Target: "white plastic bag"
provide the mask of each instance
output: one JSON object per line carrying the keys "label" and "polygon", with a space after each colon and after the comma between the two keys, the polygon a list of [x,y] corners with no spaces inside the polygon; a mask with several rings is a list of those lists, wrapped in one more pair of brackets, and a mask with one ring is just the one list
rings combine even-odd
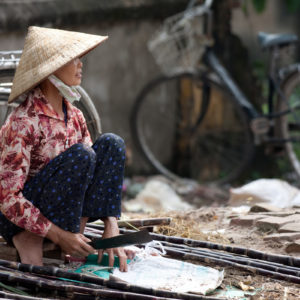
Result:
{"label": "white plastic bag", "polygon": [[144,250],[138,253],[132,262],[129,263],[128,268],[128,272],[120,272],[119,269],[114,269],[112,276],[132,284],[147,287],[172,291],[182,293],[190,292],[204,295],[211,291],[215,290],[222,282],[224,276],[223,271],[219,271],[215,269],[172,259],[162,257],[159,252],[155,249],[156,253],[152,253],[152,249],[149,246]]}
{"label": "white plastic bag", "polygon": [[286,208],[298,205],[300,205],[300,190],[296,188],[288,183],[282,180],[276,179],[260,179],[249,183],[241,187],[237,188],[232,188],[230,191],[230,197],[229,204],[234,206],[239,205],[245,204],[252,205],[256,203],[265,203],[282,208]]}
{"label": "white plastic bag", "polygon": [[160,211],[164,211],[179,210],[183,211],[195,208],[193,206],[183,201],[177,194],[171,186],[164,182],[160,180],[153,179],[148,182],[143,190],[139,192],[135,199],[128,201],[124,202],[124,205],[127,211],[143,211],[149,213]]}

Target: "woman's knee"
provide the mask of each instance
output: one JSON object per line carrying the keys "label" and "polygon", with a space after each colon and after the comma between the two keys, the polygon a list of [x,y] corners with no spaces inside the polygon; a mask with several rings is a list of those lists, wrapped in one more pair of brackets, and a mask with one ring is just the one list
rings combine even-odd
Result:
{"label": "woman's knee", "polygon": [[98,138],[94,144],[93,147],[95,150],[95,151],[99,149],[100,148],[110,148],[114,149],[121,154],[125,153],[125,143],[123,139],[119,136],[113,133],[107,133],[103,134],[99,137]]}
{"label": "woman's knee", "polygon": [[69,159],[74,160],[74,164],[75,162],[79,162],[81,166],[84,165],[94,165],[96,161],[96,154],[92,147],[91,147],[87,145],[78,143],[70,147],[68,153],[66,153]]}

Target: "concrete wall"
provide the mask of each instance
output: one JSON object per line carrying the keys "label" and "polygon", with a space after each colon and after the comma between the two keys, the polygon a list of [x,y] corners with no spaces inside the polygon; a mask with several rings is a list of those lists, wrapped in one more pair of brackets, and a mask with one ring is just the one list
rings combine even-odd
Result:
{"label": "concrete wall", "polygon": [[140,169],[142,161],[133,149],[131,139],[129,127],[129,117],[133,102],[143,85],[160,72],[147,48],[146,44],[149,38],[159,25],[159,22],[143,21],[129,21],[120,23],[86,28],[79,28],[79,30],[109,35],[109,40],[84,58],[84,73],[83,86],[89,93],[94,100],[101,117],[103,132],[114,132],[120,135],[125,139],[128,148],[134,151],[133,169]]}
{"label": "concrete wall", "polygon": [[278,0],[269,0],[265,10],[263,13],[259,14],[254,10],[250,0],[248,3],[248,14],[245,14],[242,9],[234,9],[232,16],[232,31],[241,38],[243,43],[249,51],[250,56],[252,60],[261,59],[265,59],[266,55],[262,53],[257,40],[257,32],[262,31],[269,33],[290,33],[299,34],[299,12],[292,13],[288,11],[284,1]]}
{"label": "concrete wall", "polygon": [[[138,92],[146,82],[159,73],[159,70],[147,49],[146,45],[147,41],[159,25],[159,21],[139,21],[127,21],[115,23],[111,22],[88,26],[72,26],[64,27],[63,29],[78,31],[109,36],[108,40],[83,58],[83,80],[82,84],[93,100],[100,115],[103,132],[113,132],[123,137],[130,148],[132,148],[129,126],[129,114],[134,100]],[[22,49],[23,47],[25,33],[17,31],[0,35],[0,40],[1,50],[7,50]],[[142,162],[138,156],[134,155],[134,164],[133,168],[139,167]]]}

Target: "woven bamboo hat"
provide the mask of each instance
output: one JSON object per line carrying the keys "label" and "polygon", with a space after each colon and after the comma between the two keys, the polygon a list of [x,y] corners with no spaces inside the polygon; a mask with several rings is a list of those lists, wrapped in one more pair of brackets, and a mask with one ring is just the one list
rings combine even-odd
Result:
{"label": "woven bamboo hat", "polygon": [[44,80],[50,75],[74,59],[83,55],[92,50],[102,42],[108,38],[108,37],[77,32],[31,26],[28,30],[22,55],[14,77],[11,93],[7,102],[11,102],[37,85]]}

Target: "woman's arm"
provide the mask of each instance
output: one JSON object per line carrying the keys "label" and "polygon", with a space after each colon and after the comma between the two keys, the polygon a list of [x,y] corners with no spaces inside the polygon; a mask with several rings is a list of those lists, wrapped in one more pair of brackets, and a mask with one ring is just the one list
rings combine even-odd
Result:
{"label": "woman's arm", "polygon": [[31,157],[31,152],[35,144],[37,137],[33,122],[30,118],[22,117],[16,117],[13,115],[1,130],[1,146],[2,150],[0,154],[0,202],[1,212],[12,222],[18,226],[41,236],[45,236],[50,228],[51,222],[43,216],[39,209],[37,208],[23,196],[22,191],[28,175]]}
{"label": "woman's arm", "polygon": [[[134,254],[130,253],[127,255],[122,247],[118,247],[120,248],[116,248],[101,250],[98,251],[98,263],[100,263],[102,259],[104,251],[108,252],[109,262],[109,266],[113,266],[114,264],[114,257],[116,254],[119,258],[119,261],[120,271],[126,272],[128,270],[127,263],[127,258],[130,258],[134,256]],[[108,238],[113,237],[119,235],[119,230],[118,226],[117,219],[116,217],[103,217],[105,218],[101,218],[101,219],[104,223],[105,228],[103,233],[102,238]]]}
{"label": "woman's arm", "polygon": [[47,233],[46,237],[51,240],[56,244],[60,246],[63,251],[67,254],[73,254],[80,255],[85,257],[91,254],[95,253],[95,249],[86,243],[90,242],[90,240],[80,233],[73,233],[63,230],[54,224],[52,223],[51,227],[50,228]]}
{"label": "woman's arm", "polygon": [[43,215],[40,210],[24,197],[22,193],[29,172],[32,150],[34,146],[38,141],[38,134],[34,128],[34,124],[31,119],[26,118],[12,118],[1,130],[1,140],[2,150],[0,156],[0,203],[1,211],[11,222],[24,229],[40,236],[45,236],[57,244],[67,253],[72,254],[76,253],[85,256],[96,251],[86,243],[90,241],[82,235],[69,232],[61,229],[45,217]]}

